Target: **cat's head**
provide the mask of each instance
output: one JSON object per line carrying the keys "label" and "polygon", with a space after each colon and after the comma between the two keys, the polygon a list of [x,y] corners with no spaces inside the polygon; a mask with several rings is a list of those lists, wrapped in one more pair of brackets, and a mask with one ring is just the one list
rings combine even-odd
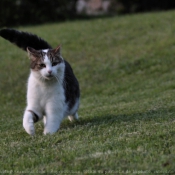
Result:
{"label": "cat's head", "polygon": [[54,78],[56,79],[60,78],[58,76],[59,71],[61,71],[63,67],[63,59],[61,56],[60,50],[60,46],[58,46],[58,47],[54,49],[40,50],[36,50],[32,48],[28,47],[27,50],[29,57],[29,58],[31,62],[30,67],[32,71],[38,74],[41,79],[44,79],[49,80]]}

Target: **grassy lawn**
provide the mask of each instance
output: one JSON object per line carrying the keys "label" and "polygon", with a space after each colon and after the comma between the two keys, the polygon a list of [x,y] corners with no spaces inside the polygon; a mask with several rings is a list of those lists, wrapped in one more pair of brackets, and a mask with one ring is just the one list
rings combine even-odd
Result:
{"label": "grassy lawn", "polygon": [[60,129],[56,134],[44,136],[42,122],[36,124],[36,135],[33,137],[27,135],[22,126],[22,118],[26,103],[26,84],[29,73],[29,61],[26,53],[10,43],[0,38],[0,150],[0,173],[12,173],[16,174],[33,173],[35,174],[40,173],[52,174],[65,173],[93,174],[112,173],[137,174],[141,173],[150,174],[167,174],[175,171],[175,11],[168,12],[140,14],[129,16],[125,16],[82,21],[78,21],[43,25],[31,27],[21,27],[18,29],[34,33],[45,39],[54,47],[62,43],[62,55],[72,66],[81,86],[81,103],[79,112],[80,120],[71,124],[66,118],[63,122]]}

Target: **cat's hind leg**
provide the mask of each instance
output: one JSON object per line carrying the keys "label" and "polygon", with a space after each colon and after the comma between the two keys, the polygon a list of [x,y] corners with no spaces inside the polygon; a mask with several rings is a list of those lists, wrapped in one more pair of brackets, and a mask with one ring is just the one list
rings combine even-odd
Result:
{"label": "cat's hind leg", "polygon": [[46,116],[43,117],[43,123],[45,128],[46,122]]}
{"label": "cat's hind leg", "polygon": [[68,118],[71,122],[75,120],[78,120],[79,116],[78,118],[78,113],[73,114],[75,115],[69,115]]}

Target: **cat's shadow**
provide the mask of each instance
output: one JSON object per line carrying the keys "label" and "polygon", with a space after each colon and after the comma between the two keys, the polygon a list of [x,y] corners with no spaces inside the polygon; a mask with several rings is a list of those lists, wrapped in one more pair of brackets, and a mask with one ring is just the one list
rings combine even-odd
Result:
{"label": "cat's shadow", "polygon": [[71,122],[68,120],[64,120],[64,121],[61,125],[60,130],[65,129],[72,128],[80,126],[89,126],[89,127],[93,126],[97,126],[105,124],[109,124],[109,125],[113,123],[129,122],[142,121],[149,121],[154,120],[160,118],[162,118],[162,116],[167,116],[167,114],[171,111],[175,112],[175,109],[171,109],[159,108],[160,109],[152,110],[148,110],[144,112],[140,112],[128,114],[117,114],[119,115],[110,114],[98,116],[96,116],[88,118],[80,118],[79,120]]}

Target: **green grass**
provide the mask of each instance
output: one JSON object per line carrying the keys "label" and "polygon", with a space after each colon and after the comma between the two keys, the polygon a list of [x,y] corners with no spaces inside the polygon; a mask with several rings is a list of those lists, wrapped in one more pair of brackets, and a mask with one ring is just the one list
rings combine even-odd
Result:
{"label": "green grass", "polygon": [[0,150],[0,172],[14,172],[14,174],[35,173],[33,174],[42,173],[51,174],[80,172],[80,174],[117,173],[137,174],[143,172],[147,174],[169,173],[175,170],[175,11],[166,12],[141,14],[127,16],[98,19],[86,21],[78,21],[43,25],[32,27],[20,27],[20,30],[28,31],[36,34],[48,41],[51,45],[56,47],[58,44],[62,44],[62,54],[64,58],[70,62],[80,83],[81,89],[81,103],[79,113],[80,118],[79,122],[70,123],[66,118],[62,124],[60,130],[56,134],[44,136],[42,122],[36,124],[36,136],[32,137],[25,132],[22,126],[22,117],[26,102],[26,84],[29,71],[29,61],[27,58],[27,54],[8,42],[0,38]]}

